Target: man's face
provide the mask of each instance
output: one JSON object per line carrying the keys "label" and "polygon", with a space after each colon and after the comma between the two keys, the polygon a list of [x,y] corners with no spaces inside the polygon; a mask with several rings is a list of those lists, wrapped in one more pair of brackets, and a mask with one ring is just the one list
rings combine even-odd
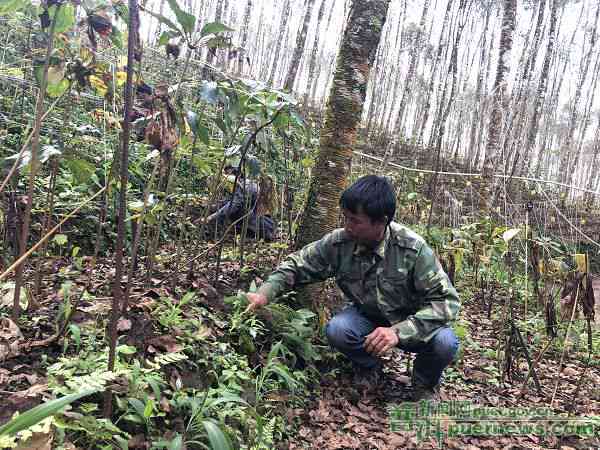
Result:
{"label": "man's face", "polygon": [[355,213],[343,208],[342,211],[344,219],[344,226],[345,230],[352,239],[360,243],[371,243],[380,241],[383,237],[386,225],[386,221],[373,221],[365,214],[359,210]]}

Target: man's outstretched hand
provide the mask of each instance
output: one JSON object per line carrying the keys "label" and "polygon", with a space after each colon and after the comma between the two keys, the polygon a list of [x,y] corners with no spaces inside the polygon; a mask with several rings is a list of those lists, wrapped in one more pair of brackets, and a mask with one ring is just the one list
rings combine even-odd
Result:
{"label": "man's outstretched hand", "polygon": [[247,293],[246,295],[249,302],[246,312],[253,312],[259,309],[264,306],[268,303],[268,299],[264,294],[254,293]]}
{"label": "man's outstretched hand", "polygon": [[373,355],[378,356],[382,355],[399,343],[399,339],[394,329],[387,327],[378,327],[373,332],[366,336],[364,347],[367,352]]}

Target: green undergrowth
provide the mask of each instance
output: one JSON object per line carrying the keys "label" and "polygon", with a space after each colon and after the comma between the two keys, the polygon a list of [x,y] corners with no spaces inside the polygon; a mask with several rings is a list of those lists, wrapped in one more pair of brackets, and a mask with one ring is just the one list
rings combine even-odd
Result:
{"label": "green undergrowth", "polygon": [[[102,328],[95,326],[72,327],[65,341],[64,351],[56,360],[46,359],[45,366],[50,392],[58,398],[92,388],[97,392],[72,404],[69,409],[51,419],[57,449],[68,448],[69,442],[80,448],[125,449],[134,443],[147,442],[151,449],[215,448],[270,449],[294,428],[285,419],[286,408],[301,407],[318,384],[315,364],[320,358],[320,347],[311,344],[315,327],[314,314],[305,310],[295,310],[284,305],[268,306],[263,319],[245,312],[247,301],[243,295],[226,298],[232,309],[228,318],[214,314],[199,303],[192,292],[177,300],[164,297],[153,303],[151,314],[153,338],[131,345],[125,343],[125,334],[119,341],[115,371],[106,371],[108,348],[105,343]],[[102,409],[103,401],[101,392],[106,389],[112,392],[114,411],[108,419],[104,417]],[[20,438],[26,438],[31,434],[23,431]],[[19,442],[19,436],[13,436],[12,442]]]}

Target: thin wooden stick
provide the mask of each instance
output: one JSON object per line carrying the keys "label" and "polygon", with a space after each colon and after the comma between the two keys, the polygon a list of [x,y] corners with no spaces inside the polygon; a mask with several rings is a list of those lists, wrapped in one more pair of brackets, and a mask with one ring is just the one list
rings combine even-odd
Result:
{"label": "thin wooden stick", "polygon": [[558,388],[560,380],[560,374],[562,371],[562,366],[564,359],[568,342],[569,342],[569,335],[572,323],[576,312],[578,299],[579,295],[579,289],[582,281],[579,281],[572,310],[570,319],[566,330],[565,337],[563,344],[563,348],[561,353],[561,357],[559,362],[555,385],[550,405],[550,408],[552,408],[554,403],[555,398]]}

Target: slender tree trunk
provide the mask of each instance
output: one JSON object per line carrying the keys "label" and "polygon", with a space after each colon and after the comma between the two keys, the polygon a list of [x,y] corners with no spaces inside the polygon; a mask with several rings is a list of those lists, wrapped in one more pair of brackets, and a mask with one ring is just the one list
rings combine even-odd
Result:
{"label": "slender tree trunk", "polygon": [[[316,106],[316,95],[319,81],[321,74],[325,72],[323,63],[325,59],[325,53],[326,41],[324,41],[320,48],[319,54],[317,59],[317,63],[321,66],[321,70],[318,71],[310,88],[310,98],[314,106]],[[331,6],[329,10],[326,28],[324,31],[326,34],[331,28],[333,14],[335,7],[335,1],[331,1]],[[321,104],[318,109],[320,110],[322,109]]]}
{"label": "slender tree trunk", "polygon": [[434,169],[436,172],[431,179],[428,191],[428,196],[432,202],[430,207],[427,228],[429,231],[431,224],[435,202],[435,197],[437,186],[437,172],[440,168],[442,143],[446,128],[446,124],[449,113],[455,98],[457,82],[458,50],[463,31],[466,21],[466,0],[460,0],[459,8],[457,13],[458,21],[458,25],[452,50],[450,61],[450,65],[448,70],[451,77],[451,90],[448,102],[440,119],[437,131],[432,131],[436,136],[436,157]]}
{"label": "slender tree trunk", "polygon": [[[500,138],[503,131],[503,118],[506,113],[507,99],[506,76],[509,70],[510,55],[513,43],[513,38],[516,22],[516,16],[517,0],[503,0],[504,11],[503,14],[499,48],[499,52],[496,76],[493,89],[493,102],[491,112],[490,123],[488,131],[488,139],[483,167],[483,171],[484,181],[488,183],[490,189],[493,184],[493,172],[498,165],[500,156],[498,151],[500,144]],[[491,191],[487,193],[488,209],[493,205],[489,205]]]}
{"label": "slender tree trunk", "polygon": [[[424,141],[424,133],[429,119],[429,115],[431,104],[431,100],[434,92],[439,92],[437,88],[435,87],[438,70],[440,69],[443,58],[443,54],[445,47],[443,40],[444,40],[446,30],[448,26],[449,19],[452,6],[454,0],[448,0],[448,1],[441,28],[440,37],[438,43],[436,55],[432,68],[424,103],[423,109],[419,117],[418,124],[420,124],[413,129],[413,137],[418,136],[417,142],[420,146]],[[431,145],[435,132],[433,128],[435,124],[432,127],[429,144]],[[419,130],[417,134],[416,130]]]}
{"label": "slender tree trunk", "polygon": [[307,0],[306,10],[302,26],[297,35],[295,47],[290,65],[284,84],[284,90],[291,91],[293,88],[301,58],[304,52],[307,33],[315,0]]}
{"label": "slender tree trunk", "polygon": [[[213,66],[215,63],[215,58],[217,49],[207,49],[206,61],[208,65],[203,72],[204,78],[210,77],[212,73],[210,66]],[[216,0],[216,7],[214,21],[217,22],[222,22],[223,8],[223,0]]]}
{"label": "slender tree trunk", "polygon": [[388,109],[386,122],[384,128],[388,132],[393,132],[391,125],[394,110],[395,110],[398,97],[398,89],[400,85],[401,75],[400,67],[402,54],[405,43],[401,38],[403,35],[404,22],[406,13],[407,0],[404,0],[402,4],[402,8],[398,22],[398,27],[396,31],[397,37],[395,49],[397,53],[393,89],[392,87],[391,103]]}
{"label": "slender tree trunk", "polygon": [[277,41],[275,45],[275,50],[272,62],[270,73],[268,79],[269,85],[273,86],[275,81],[275,77],[279,63],[281,51],[282,46],[286,40],[287,30],[287,23],[288,23],[291,10],[290,5],[290,0],[285,0],[285,2],[281,12],[280,20],[278,30],[276,37]]}
{"label": "slender tree trunk", "polygon": [[[511,177],[515,173],[518,164],[521,160],[524,148],[522,144],[523,134],[527,117],[527,113],[528,99],[530,95],[530,83],[538,53],[546,2],[546,0],[540,0],[538,7],[536,25],[530,45],[524,45],[522,55],[519,64],[521,71],[521,76],[514,81],[517,86],[516,93],[511,110],[512,112],[508,126],[509,134],[505,140],[504,151],[505,157],[504,172],[510,172]],[[526,50],[530,47],[529,51]]]}
{"label": "slender tree trunk", "polygon": [[316,60],[318,51],[319,41],[319,37],[321,29],[321,25],[325,10],[325,6],[328,0],[322,0],[318,12],[316,26],[315,31],[308,68],[307,83],[305,88],[304,105],[307,105],[312,84],[313,84],[315,68],[316,68]]}
{"label": "slender tree trunk", "polygon": [[[577,128],[579,115],[578,110],[578,106],[582,93],[583,86],[587,79],[593,55],[596,50],[598,21],[600,16],[600,4],[596,9],[595,19],[592,31],[589,37],[589,49],[582,59],[580,66],[580,77],[570,118],[569,131],[565,145],[567,151],[563,154],[564,158],[561,162],[561,169],[562,179],[565,183],[569,183],[577,168],[579,157],[579,153],[576,149],[572,149],[576,126]],[[594,69],[597,70],[599,66],[595,65]],[[592,89],[591,97],[595,94]],[[598,74],[593,72],[594,77]],[[584,117],[583,122],[587,121]]]}
{"label": "slender tree trunk", "polygon": [[237,67],[236,71],[238,75],[243,73],[244,60],[248,57],[248,50],[246,47],[248,43],[248,28],[250,20],[251,15],[252,0],[247,0],[246,6],[244,12],[242,29],[241,30],[241,37],[240,46],[241,48],[237,57]]}
{"label": "slender tree trunk", "polygon": [[[54,198],[56,181],[59,165],[59,161],[58,157],[54,157],[52,161],[52,165],[47,196],[47,207],[48,209],[46,214],[42,231],[40,235],[45,236],[51,227],[52,218],[54,210]],[[47,243],[44,243],[39,250],[39,258],[35,274],[34,291],[35,296],[39,296],[41,287],[41,283],[43,275],[43,264],[47,247]]]}
{"label": "slender tree trunk", "polygon": [[[564,75],[567,71],[568,64],[570,60],[569,54],[563,55],[558,50],[557,61],[562,61],[562,67],[557,63],[550,97],[547,109],[552,118],[545,117],[543,121],[556,124],[556,119],[555,117],[558,111],[560,94],[563,82],[566,77]],[[577,29],[575,28],[572,33],[568,48],[572,48],[577,34]],[[577,23],[581,23],[584,16],[585,4],[583,4],[579,15]],[[555,157],[547,153],[547,159],[548,163]],[[542,153],[547,148],[545,144],[541,146],[539,152]],[[561,14],[561,20],[564,13],[565,3],[563,3]],[[540,176],[536,168],[536,178]],[[557,31],[556,36],[560,35],[560,31]],[[560,161],[560,155],[558,155],[557,160]],[[547,169],[550,165],[549,163]]]}
{"label": "slender tree trunk", "polygon": [[600,73],[600,53],[598,53],[592,72],[592,78],[591,87],[588,94],[587,104],[581,121],[580,122],[579,141],[575,153],[574,160],[571,165],[571,171],[568,175],[567,182],[569,184],[580,184],[575,181],[578,179],[583,179],[580,175],[578,169],[579,162],[582,156],[583,147],[590,121],[592,108],[595,103],[598,81]]}
{"label": "slender tree trunk", "polygon": [[[117,324],[120,314],[123,295],[122,283],[125,233],[125,216],[127,212],[127,193],[128,175],[129,143],[131,124],[130,118],[133,104],[133,93],[134,59],[136,36],[139,31],[139,20],[137,0],[129,0],[129,29],[127,57],[127,76],[124,95],[125,100],[124,111],[123,129],[121,138],[120,179],[119,202],[119,210],[117,224],[117,238],[115,246],[115,277],[113,283],[113,297],[108,332],[109,340],[108,371],[114,371],[117,335]],[[112,397],[111,390],[106,390],[104,400],[104,415],[109,418],[112,414]]]}
{"label": "slender tree trunk", "polygon": [[[484,136],[485,122],[488,109],[490,106],[490,101],[487,95],[480,95],[480,107],[478,123],[478,130],[480,130],[477,134],[477,142],[472,168],[479,168],[482,155],[482,148],[484,140]],[[492,61],[491,54],[492,56],[494,46],[496,33],[494,28],[493,28],[489,42],[489,46],[487,52],[487,62],[485,70],[485,76],[483,80],[483,86],[487,86],[489,80],[492,72]]]}
{"label": "slender tree trunk", "polygon": [[425,22],[427,17],[430,0],[424,0],[418,31],[416,32],[414,41],[411,47],[410,60],[405,81],[404,88],[402,92],[399,109],[394,129],[398,132],[402,133],[403,127],[404,115],[407,101],[414,81],[414,75],[418,62],[418,56],[424,43],[424,38]]}
{"label": "slender tree trunk", "polygon": [[[591,155],[590,160],[590,169],[587,181],[586,189],[593,190],[599,178],[600,166],[600,113],[597,117],[597,124],[594,138],[593,142]],[[594,204],[595,200],[594,195],[590,193],[585,193],[585,204]]]}
{"label": "slender tree trunk", "polygon": [[[557,13],[559,0],[550,0],[551,4],[550,11],[550,27],[547,46],[539,82],[533,108],[533,113],[527,134],[527,138],[524,152],[526,160],[524,166],[528,167],[531,160],[531,154],[533,151],[538,131],[540,118],[542,113],[542,108],[545,102],[547,91],[550,69],[550,65],[553,57],[556,38]],[[538,156],[538,167],[541,157],[541,150]],[[536,177],[538,174],[536,169],[536,171]]]}
{"label": "slender tree trunk", "polygon": [[470,142],[467,151],[467,167],[469,171],[474,170],[477,166],[479,151],[479,145],[480,141],[479,136],[482,130],[479,123],[483,108],[482,92],[483,88],[486,62],[486,40],[488,32],[491,12],[491,8],[486,8],[486,12],[482,37],[482,42],[480,52],[479,67],[475,91],[473,113],[471,117]]}

